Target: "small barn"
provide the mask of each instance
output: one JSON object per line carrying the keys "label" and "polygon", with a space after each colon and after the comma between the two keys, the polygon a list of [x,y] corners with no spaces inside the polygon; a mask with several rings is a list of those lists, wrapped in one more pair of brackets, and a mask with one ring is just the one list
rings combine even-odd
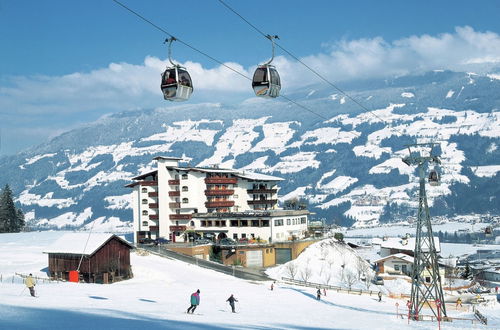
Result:
{"label": "small barn", "polygon": [[63,236],[52,244],[43,253],[48,254],[48,276],[54,279],[69,280],[71,272],[79,270],[79,280],[91,283],[110,283],[132,277],[130,262],[130,250],[134,247],[125,240],[113,234],[95,233],[68,233]]}

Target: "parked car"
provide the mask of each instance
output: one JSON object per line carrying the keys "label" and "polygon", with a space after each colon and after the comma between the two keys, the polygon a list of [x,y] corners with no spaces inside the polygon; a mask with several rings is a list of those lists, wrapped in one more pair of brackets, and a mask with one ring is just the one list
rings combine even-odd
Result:
{"label": "parked car", "polygon": [[194,241],[195,246],[196,245],[198,245],[209,244],[213,242],[209,239],[205,238],[199,238]]}
{"label": "parked car", "polygon": [[155,242],[156,241],[150,238],[142,238],[138,240],[138,243],[141,244],[149,245],[150,244],[154,244]]}
{"label": "parked car", "polygon": [[235,245],[236,243],[235,241],[229,238],[222,238],[219,242],[220,245]]}
{"label": "parked car", "polygon": [[382,277],[380,276],[376,276],[373,280],[372,282],[377,285],[384,285],[384,281]]}
{"label": "parked car", "polygon": [[163,237],[159,237],[154,240],[155,245],[161,245],[170,243],[170,240]]}

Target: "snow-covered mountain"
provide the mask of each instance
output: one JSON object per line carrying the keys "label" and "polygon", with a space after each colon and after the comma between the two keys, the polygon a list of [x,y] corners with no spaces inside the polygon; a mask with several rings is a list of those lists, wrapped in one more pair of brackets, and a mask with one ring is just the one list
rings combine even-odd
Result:
{"label": "snow-covered mountain", "polygon": [[422,75],[406,76],[392,79],[350,82],[343,87],[349,95],[372,111],[367,112],[349,98],[324,86],[309,86],[286,96],[305,106],[307,110],[281,99],[273,100],[250,99],[238,105],[210,104],[168,105],[164,108],[115,114],[59,136],[50,142],[17,155],[0,158],[0,185],[10,184],[31,225],[62,228],[96,227],[129,230],[132,219],[129,189],[124,187],[132,177],[152,169],[152,158],[159,155],[180,156],[192,165],[245,169],[283,177],[280,193],[282,201],[295,196],[306,198],[315,216],[345,225],[368,226],[401,219],[414,214],[417,203],[418,181],[415,170],[402,162],[401,158],[407,155],[406,144],[418,142],[440,142],[442,185],[427,188],[432,215],[500,213],[500,139],[500,75],[481,75],[443,71],[435,71]]}

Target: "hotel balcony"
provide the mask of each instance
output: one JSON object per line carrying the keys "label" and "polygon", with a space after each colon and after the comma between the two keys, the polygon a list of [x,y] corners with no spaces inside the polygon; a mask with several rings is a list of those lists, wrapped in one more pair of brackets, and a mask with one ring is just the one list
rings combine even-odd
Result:
{"label": "hotel balcony", "polygon": [[148,197],[158,197],[158,192],[149,192],[148,195]]}
{"label": "hotel balcony", "polygon": [[149,205],[148,205],[150,209],[158,209],[159,205],[158,203],[149,203]]}
{"label": "hotel balcony", "polygon": [[249,200],[248,203],[249,205],[264,204],[268,204],[273,205],[277,203],[278,201],[275,199],[266,199],[262,200]]}
{"label": "hotel balcony", "polygon": [[157,215],[149,215],[149,219],[152,220],[158,220],[159,218],[159,216]]}
{"label": "hotel balcony", "polygon": [[277,189],[248,189],[247,192],[249,194],[262,194],[266,193],[269,194],[273,194],[277,193]]}
{"label": "hotel balcony", "polygon": [[207,177],[209,178],[205,178],[205,183],[208,184],[237,184],[238,180],[238,178],[233,178],[215,177]]}
{"label": "hotel balcony", "polygon": [[182,207],[181,206],[181,203],[177,202],[171,202],[173,203],[169,203],[169,208],[175,208],[173,209],[178,208]]}
{"label": "hotel balcony", "polygon": [[149,226],[149,230],[152,232],[158,232],[159,230],[159,226]]}
{"label": "hotel balcony", "polygon": [[174,226],[169,226],[170,231],[177,231],[181,232],[186,230],[187,228],[186,226],[182,225],[175,226],[173,225]]}
{"label": "hotel balcony", "polygon": [[168,180],[168,184],[171,185],[178,185],[180,184],[180,180],[178,179],[174,180]]}
{"label": "hotel balcony", "polygon": [[169,219],[172,220],[191,220],[192,218],[192,214],[171,214],[170,216],[169,214]]}
{"label": "hotel balcony", "polygon": [[167,194],[170,196],[175,196],[173,197],[180,196],[180,191],[171,191]]}
{"label": "hotel balcony", "polygon": [[209,190],[205,190],[205,195],[208,196],[223,196],[232,195],[234,194],[234,190],[230,189],[211,189]]}
{"label": "hotel balcony", "polygon": [[205,202],[205,206],[208,208],[226,207],[230,207],[234,206],[235,202],[233,201],[212,201],[210,202]]}

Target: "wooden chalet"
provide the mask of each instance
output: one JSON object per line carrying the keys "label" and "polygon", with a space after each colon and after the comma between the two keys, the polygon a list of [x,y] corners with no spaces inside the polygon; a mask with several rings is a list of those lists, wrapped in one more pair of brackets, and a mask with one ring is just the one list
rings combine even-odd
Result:
{"label": "wooden chalet", "polygon": [[55,279],[70,280],[70,272],[75,275],[74,271],[79,270],[79,281],[83,281],[93,283],[108,283],[132,277],[130,262],[130,250],[134,247],[125,240],[113,234],[91,233],[68,233],[63,236],[47,249],[44,253],[48,254],[48,269],[49,277]]}

